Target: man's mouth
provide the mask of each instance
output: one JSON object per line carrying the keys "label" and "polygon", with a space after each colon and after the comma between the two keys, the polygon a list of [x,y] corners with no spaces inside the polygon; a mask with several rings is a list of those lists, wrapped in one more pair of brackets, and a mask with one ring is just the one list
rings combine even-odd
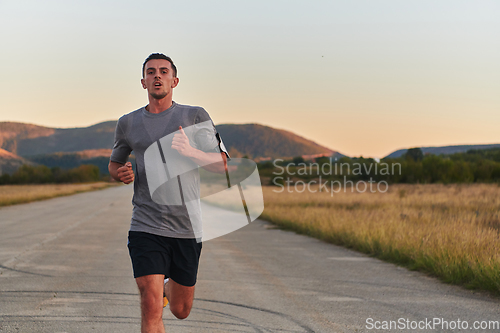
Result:
{"label": "man's mouth", "polygon": [[161,82],[157,82],[153,85],[156,86],[161,86],[162,85]]}

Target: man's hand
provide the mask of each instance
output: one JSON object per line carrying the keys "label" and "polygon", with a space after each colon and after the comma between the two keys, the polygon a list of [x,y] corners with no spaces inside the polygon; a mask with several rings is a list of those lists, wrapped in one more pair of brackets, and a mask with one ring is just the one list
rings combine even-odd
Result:
{"label": "man's hand", "polygon": [[189,142],[189,139],[182,128],[182,126],[179,126],[179,132],[174,135],[171,148],[177,150],[180,154],[189,158],[194,162],[201,166],[206,170],[211,172],[224,174],[226,170],[226,157],[225,153],[209,153],[203,152],[191,146]]}
{"label": "man's hand", "polygon": [[118,179],[125,184],[128,184],[134,181],[134,173],[133,171],[131,162],[127,162],[126,164],[120,167],[116,170]]}
{"label": "man's hand", "polygon": [[189,139],[185,133],[182,128],[182,126],[179,126],[179,132],[174,135],[171,148],[176,150],[182,155],[188,157],[193,155],[194,148],[190,145],[189,140]]}

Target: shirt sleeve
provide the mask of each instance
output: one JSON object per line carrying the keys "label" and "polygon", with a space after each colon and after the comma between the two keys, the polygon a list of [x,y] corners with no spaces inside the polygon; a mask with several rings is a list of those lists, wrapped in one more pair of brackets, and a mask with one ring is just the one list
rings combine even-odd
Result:
{"label": "shirt sleeve", "polygon": [[230,159],[228,152],[224,145],[220,136],[217,132],[214,124],[207,112],[201,107],[196,116],[195,121],[195,125],[196,129],[194,135],[196,147],[204,152],[225,153],[228,159]]}
{"label": "shirt sleeve", "polygon": [[204,109],[200,108],[197,113],[194,121],[195,125],[194,139],[197,149],[206,152],[221,152],[217,149],[218,145],[218,141],[216,137],[216,130],[214,125],[209,115]]}
{"label": "shirt sleeve", "polygon": [[124,164],[127,162],[129,156],[132,151],[132,149],[129,144],[125,133],[122,128],[120,124],[120,120],[119,120],[116,127],[115,132],[115,137],[113,149],[110,157],[110,161],[119,163]]}

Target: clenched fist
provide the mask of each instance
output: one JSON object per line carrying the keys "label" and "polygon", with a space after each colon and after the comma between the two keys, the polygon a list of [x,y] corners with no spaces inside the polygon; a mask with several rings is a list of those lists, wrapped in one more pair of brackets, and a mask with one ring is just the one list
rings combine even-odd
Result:
{"label": "clenched fist", "polygon": [[188,157],[192,155],[194,148],[190,145],[189,140],[189,139],[182,128],[182,126],[179,126],[179,132],[174,135],[171,148],[177,150],[181,155],[186,156]]}
{"label": "clenched fist", "polygon": [[133,171],[131,162],[127,162],[126,164],[121,167],[117,168],[117,173],[119,180],[125,184],[128,184],[134,181],[134,171]]}

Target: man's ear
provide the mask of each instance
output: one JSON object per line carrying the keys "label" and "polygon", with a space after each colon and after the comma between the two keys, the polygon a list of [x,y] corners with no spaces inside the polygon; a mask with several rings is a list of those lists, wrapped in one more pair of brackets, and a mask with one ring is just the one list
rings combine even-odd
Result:
{"label": "man's ear", "polygon": [[179,82],[179,78],[175,77],[172,84],[171,88],[175,88],[178,84]]}
{"label": "man's ear", "polygon": [[143,79],[141,79],[141,82],[143,89],[147,89],[147,87],[145,83],[145,80]]}

